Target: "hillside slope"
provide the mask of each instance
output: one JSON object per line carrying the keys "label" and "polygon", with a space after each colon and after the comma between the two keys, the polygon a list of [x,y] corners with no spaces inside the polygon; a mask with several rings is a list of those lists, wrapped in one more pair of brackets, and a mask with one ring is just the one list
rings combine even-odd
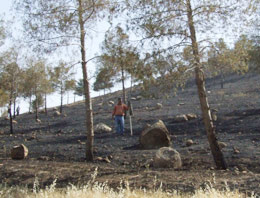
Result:
{"label": "hillside slope", "polygon": [[[85,132],[84,103],[80,102],[64,107],[64,114],[58,117],[53,116],[54,110],[50,109],[48,115],[40,114],[41,123],[35,122],[33,114],[25,114],[17,116],[14,135],[9,135],[8,121],[1,118],[0,123],[0,142],[1,174],[0,179],[7,184],[32,185],[36,175],[42,185],[50,184],[56,177],[58,186],[64,186],[69,183],[80,184],[87,183],[94,169],[98,167],[97,181],[107,181],[112,186],[118,185],[122,179],[129,181],[130,186],[151,188],[153,178],[157,177],[158,182],[162,180],[164,189],[173,188],[182,191],[192,191],[202,186],[208,181],[215,181],[214,185],[219,188],[225,187],[225,180],[231,188],[237,188],[243,191],[254,191],[260,193],[260,120],[260,80],[258,75],[248,73],[242,76],[233,74],[226,77],[224,89],[220,89],[220,78],[209,79],[206,84],[211,108],[217,110],[217,119],[215,123],[218,138],[227,144],[223,151],[229,167],[227,171],[214,170],[214,163],[208,145],[202,120],[196,88],[194,81],[188,82],[183,90],[178,91],[176,96],[169,90],[168,97],[152,98],[144,98],[132,101],[134,109],[133,126],[134,136],[130,136],[129,127],[129,118],[126,119],[126,136],[119,136],[114,133],[95,133],[95,157],[102,157],[91,163],[85,163],[85,146],[86,136]],[[169,169],[158,169],[148,166],[147,162],[153,157],[156,150],[143,150],[139,148],[139,135],[147,124],[151,124],[160,119],[164,121],[171,135],[171,142],[173,147],[180,152],[183,162],[183,168],[177,171]],[[94,124],[102,122],[114,128],[114,124],[111,118],[112,106],[107,103],[111,100],[115,101],[122,92],[118,91],[114,93],[93,99]],[[23,143],[29,148],[29,158],[22,161],[14,161],[10,159],[9,152],[11,147]],[[176,122],[175,116],[194,112],[199,118],[186,122]],[[132,93],[131,97],[136,97],[143,94],[137,87]],[[196,143],[190,147],[185,147],[186,139],[191,139]],[[157,103],[161,103],[163,107],[159,109],[155,108]],[[234,153],[234,147],[241,152]],[[107,157],[109,160],[99,160]]]}

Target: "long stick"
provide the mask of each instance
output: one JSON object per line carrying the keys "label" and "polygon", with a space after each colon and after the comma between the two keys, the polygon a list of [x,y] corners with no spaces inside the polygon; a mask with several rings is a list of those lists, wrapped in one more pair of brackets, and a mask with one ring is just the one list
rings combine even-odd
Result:
{"label": "long stick", "polygon": [[132,124],[132,120],[131,116],[129,116],[130,122],[130,126],[131,136],[133,136]]}

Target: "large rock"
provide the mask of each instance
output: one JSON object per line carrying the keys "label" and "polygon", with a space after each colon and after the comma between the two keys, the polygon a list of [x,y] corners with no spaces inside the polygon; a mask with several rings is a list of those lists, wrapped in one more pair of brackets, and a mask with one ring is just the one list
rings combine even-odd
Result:
{"label": "large rock", "polygon": [[154,149],[164,147],[166,146],[167,148],[170,144],[170,136],[168,131],[166,127],[163,122],[164,121],[159,120],[158,122],[147,128],[141,133],[140,138],[140,144],[142,148],[147,149]]}
{"label": "large rock", "polygon": [[25,159],[28,155],[28,148],[24,145],[22,144],[18,146],[14,146],[11,151],[11,158],[16,160],[20,160]]}
{"label": "large rock", "polygon": [[95,125],[94,130],[95,132],[100,133],[104,132],[108,133],[112,131],[112,129],[110,127],[103,123],[98,123],[100,124]]}
{"label": "large rock", "polygon": [[153,162],[153,166],[159,168],[172,168],[177,169],[181,168],[182,164],[182,161],[179,152],[170,147],[161,147],[156,153]]}

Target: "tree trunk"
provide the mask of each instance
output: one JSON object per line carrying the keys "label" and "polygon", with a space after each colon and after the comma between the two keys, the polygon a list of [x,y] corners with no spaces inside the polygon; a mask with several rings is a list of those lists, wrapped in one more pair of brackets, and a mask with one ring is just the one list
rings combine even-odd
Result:
{"label": "tree trunk", "polygon": [[221,89],[225,88],[224,87],[224,75],[222,71],[221,72]]}
{"label": "tree trunk", "polygon": [[126,103],[126,94],[125,87],[125,83],[124,79],[125,81],[124,73],[124,69],[122,65],[121,66],[121,71],[122,77],[121,75],[122,80],[122,84],[123,96],[123,100],[122,100],[125,105]]}
{"label": "tree trunk", "polygon": [[82,0],[78,0],[79,5],[78,10],[79,17],[80,31],[81,52],[82,60],[82,69],[83,73],[84,89],[85,100],[86,116],[86,123],[87,133],[86,152],[86,160],[89,161],[93,161],[94,156],[93,155],[94,134],[93,125],[93,118],[92,103],[91,99],[90,94],[89,82],[87,72],[86,62],[85,43],[85,34],[83,16]]}
{"label": "tree trunk", "polygon": [[16,116],[16,97],[14,97],[13,110],[13,118],[17,117]]}
{"label": "tree trunk", "polygon": [[63,90],[61,86],[61,97],[60,101],[61,99],[60,103],[61,101],[60,108],[60,113],[62,113],[63,107]]}
{"label": "tree trunk", "polygon": [[47,111],[47,93],[45,93],[45,114],[46,116],[48,112]]}
{"label": "tree trunk", "polygon": [[8,110],[10,121],[9,119],[10,123],[10,134],[13,134],[13,124],[12,111],[11,107],[12,103],[11,100],[10,100],[8,108]]}
{"label": "tree trunk", "polygon": [[31,109],[32,101],[32,94],[30,94],[29,103],[29,113],[31,113]]}
{"label": "tree trunk", "polygon": [[207,97],[206,94],[204,73],[200,63],[199,52],[196,37],[196,33],[193,20],[192,8],[191,7],[190,0],[186,0],[187,10],[187,15],[189,24],[190,34],[191,37],[193,54],[195,59],[195,75],[198,92],[201,108],[204,123],[207,134],[207,136],[213,157],[216,165],[218,169],[226,169],[227,167],[223,154],[220,148],[216,137],[215,130],[212,119]]}
{"label": "tree trunk", "polygon": [[38,118],[38,97],[36,93],[36,98],[35,107],[36,105],[35,110],[36,110],[35,117],[36,121]]}

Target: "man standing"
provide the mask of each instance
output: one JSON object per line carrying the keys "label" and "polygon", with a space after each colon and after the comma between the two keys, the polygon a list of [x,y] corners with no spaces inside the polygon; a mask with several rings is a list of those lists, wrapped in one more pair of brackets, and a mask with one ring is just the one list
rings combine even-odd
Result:
{"label": "man standing", "polygon": [[128,106],[122,103],[122,99],[120,98],[118,98],[118,102],[116,106],[114,108],[112,115],[112,119],[116,120],[115,121],[116,131],[118,134],[123,134],[124,132],[124,117],[125,113],[128,109]]}

